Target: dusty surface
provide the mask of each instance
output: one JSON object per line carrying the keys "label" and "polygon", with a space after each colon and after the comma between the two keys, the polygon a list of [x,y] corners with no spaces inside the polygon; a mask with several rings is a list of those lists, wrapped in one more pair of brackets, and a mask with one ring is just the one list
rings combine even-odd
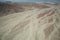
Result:
{"label": "dusty surface", "polygon": [[[49,8],[40,9],[38,8],[34,8],[31,10],[25,10],[27,11],[17,13],[11,14],[4,16],[0,17],[0,40],[60,40],[60,11],[59,6],[52,5],[54,6],[50,5],[49,6]],[[47,5],[48,5],[48,4],[44,4]]]}

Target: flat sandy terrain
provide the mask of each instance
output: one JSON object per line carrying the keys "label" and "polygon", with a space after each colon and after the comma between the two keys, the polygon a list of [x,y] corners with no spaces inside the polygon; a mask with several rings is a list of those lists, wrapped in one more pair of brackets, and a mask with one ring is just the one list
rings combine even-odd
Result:
{"label": "flat sandy terrain", "polygon": [[[24,9],[24,11],[21,12],[13,12],[13,13],[11,13],[10,14],[8,13],[7,15],[5,12],[4,15],[2,13],[0,17],[0,40],[60,40],[60,5],[59,4],[49,4],[50,3],[46,4],[46,3],[36,3],[35,5],[34,4],[31,6],[31,3],[30,6],[23,6]],[[37,5],[37,4],[39,4]],[[36,5],[36,6],[35,5]],[[39,6],[38,6],[39,5]],[[6,15],[5,15],[6,14]]]}

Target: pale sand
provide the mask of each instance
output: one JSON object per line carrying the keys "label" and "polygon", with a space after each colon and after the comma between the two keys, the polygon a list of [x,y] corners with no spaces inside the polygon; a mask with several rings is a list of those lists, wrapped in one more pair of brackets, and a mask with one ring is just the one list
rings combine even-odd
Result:
{"label": "pale sand", "polygon": [[38,9],[38,8],[31,10],[26,11],[18,13],[12,14],[5,16],[0,17],[0,40],[60,40],[60,10],[59,12],[60,9],[59,8],[51,7],[50,8],[42,9]]}

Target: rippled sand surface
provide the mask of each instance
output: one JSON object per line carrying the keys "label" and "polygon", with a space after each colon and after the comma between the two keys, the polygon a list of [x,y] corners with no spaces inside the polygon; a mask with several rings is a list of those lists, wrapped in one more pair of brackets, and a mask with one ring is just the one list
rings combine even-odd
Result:
{"label": "rippled sand surface", "polygon": [[22,12],[11,14],[4,16],[0,17],[0,40],[60,40],[60,11],[59,7],[56,6],[56,7],[50,5],[51,7],[50,8],[40,9],[36,8],[32,10],[29,10]]}

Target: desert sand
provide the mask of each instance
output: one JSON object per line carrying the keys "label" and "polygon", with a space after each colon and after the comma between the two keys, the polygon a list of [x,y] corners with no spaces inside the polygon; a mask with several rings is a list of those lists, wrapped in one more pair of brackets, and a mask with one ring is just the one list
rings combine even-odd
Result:
{"label": "desert sand", "polygon": [[30,4],[30,6],[23,7],[25,8],[25,11],[19,12],[15,13],[17,12],[6,15],[5,14],[1,16],[0,17],[0,40],[60,40],[60,5],[58,5],[47,3],[49,4],[43,3],[36,3],[35,5],[37,4],[40,5],[38,4],[42,5],[40,6],[45,5],[45,7],[36,6],[38,7],[34,6],[36,7],[32,6],[32,8]]}

